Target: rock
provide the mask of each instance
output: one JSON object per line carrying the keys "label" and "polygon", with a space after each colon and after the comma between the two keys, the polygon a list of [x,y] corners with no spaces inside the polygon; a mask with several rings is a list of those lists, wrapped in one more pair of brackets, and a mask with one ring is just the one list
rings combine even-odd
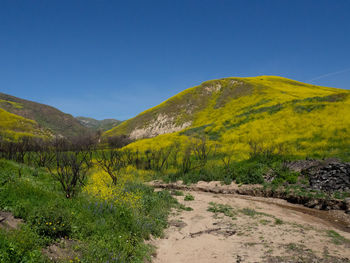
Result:
{"label": "rock", "polygon": [[317,205],[318,205],[318,200],[314,199],[311,200],[305,204],[306,207],[313,208]]}
{"label": "rock", "polygon": [[322,210],[323,205],[321,204],[316,205],[314,208],[320,210]]}
{"label": "rock", "polygon": [[350,214],[350,198],[345,198],[344,202],[345,204],[345,209],[346,213]]}
{"label": "rock", "polygon": [[[319,190],[331,193],[337,191],[343,192],[347,191],[350,187],[350,163],[342,163],[338,161],[331,159],[332,160],[316,161],[311,161],[312,166],[308,166],[304,163],[307,161],[303,161],[303,167],[307,167],[300,172],[309,179],[310,187],[312,189]],[[300,169],[295,163],[289,167],[293,168],[297,167]]]}

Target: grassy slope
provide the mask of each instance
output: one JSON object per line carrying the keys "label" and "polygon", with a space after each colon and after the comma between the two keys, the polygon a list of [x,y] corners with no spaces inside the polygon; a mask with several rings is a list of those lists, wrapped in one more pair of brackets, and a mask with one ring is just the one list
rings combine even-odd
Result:
{"label": "grassy slope", "polygon": [[[60,185],[43,169],[36,169],[20,164],[0,159],[0,211],[11,211],[15,216],[24,220],[24,224],[17,230],[6,231],[0,228],[0,262],[50,262],[41,255],[41,249],[57,241],[60,236],[78,241],[70,248],[78,252],[79,258],[72,261],[65,260],[61,262],[145,262],[146,258],[150,259],[151,248],[142,241],[152,236],[160,236],[167,223],[167,218],[171,207],[175,206],[176,202],[167,191],[154,192],[152,188],[133,181],[124,186],[123,190],[129,194],[134,193],[140,196],[138,207],[133,207],[125,203],[106,200],[89,195],[86,191],[80,192],[75,198],[67,199],[60,189]],[[17,176],[20,168],[22,172],[22,177]],[[104,183],[103,188],[109,188]],[[113,200],[118,201],[117,197]]]}
{"label": "grassy slope", "polygon": [[[345,90],[315,86],[279,77],[263,76],[247,78],[228,78],[219,80],[207,81],[196,87],[188,89],[157,106],[140,114],[134,118],[105,133],[106,136],[131,132],[135,128],[144,126],[159,113],[176,114],[178,122],[192,120],[192,127],[177,133],[158,136],[154,138],[137,141],[128,147],[142,149],[167,146],[176,140],[184,141],[190,136],[194,136],[205,133],[212,140],[222,145],[221,151],[245,158],[249,150],[248,142],[252,140],[268,147],[274,145],[284,145],[291,154],[304,156],[309,155],[320,157],[327,155],[343,157],[347,160],[350,156],[350,135],[349,131],[350,123],[350,92]],[[186,115],[185,109],[190,109],[190,114]],[[219,90],[215,89],[219,84],[223,88]]]}
{"label": "grassy slope", "polygon": [[36,122],[8,112],[0,108],[0,136],[8,139],[15,140],[23,136],[47,136],[50,134],[46,131],[42,130]]}
{"label": "grassy slope", "polygon": [[0,93],[0,108],[1,108],[9,112],[23,117],[29,119],[36,121],[42,128],[50,129],[54,134],[59,134],[68,137],[78,135],[87,131],[87,128],[83,126],[73,116],[64,113],[50,106],[25,100],[2,93]]}

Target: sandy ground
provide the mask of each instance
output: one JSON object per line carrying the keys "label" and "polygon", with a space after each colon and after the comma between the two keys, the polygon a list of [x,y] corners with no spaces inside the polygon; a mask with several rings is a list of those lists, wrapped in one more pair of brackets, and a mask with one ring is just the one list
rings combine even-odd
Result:
{"label": "sandy ground", "polygon": [[[164,238],[151,240],[152,244],[157,248],[152,262],[159,263],[179,263],[236,262],[350,262],[350,233],[333,227],[327,220],[287,208],[278,205],[284,200],[276,200],[276,204],[270,202],[265,202],[264,198],[255,199],[228,194],[216,194],[197,191],[183,191],[185,195],[190,194],[194,196],[194,201],[184,201],[184,196],[176,196],[179,202],[193,209],[192,211],[174,210],[169,219],[169,227],[165,232]],[[226,213],[208,211],[209,207],[218,206],[218,204],[226,205]]]}

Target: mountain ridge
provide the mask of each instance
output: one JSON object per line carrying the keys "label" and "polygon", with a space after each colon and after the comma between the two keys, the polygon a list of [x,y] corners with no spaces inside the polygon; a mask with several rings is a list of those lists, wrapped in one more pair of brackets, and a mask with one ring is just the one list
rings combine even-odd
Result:
{"label": "mountain ridge", "polygon": [[111,118],[100,120],[99,120],[89,117],[88,117],[79,116],[75,118],[84,126],[95,131],[101,130],[102,131],[106,131],[111,129],[115,127],[121,123],[122,121],[115,119]]}

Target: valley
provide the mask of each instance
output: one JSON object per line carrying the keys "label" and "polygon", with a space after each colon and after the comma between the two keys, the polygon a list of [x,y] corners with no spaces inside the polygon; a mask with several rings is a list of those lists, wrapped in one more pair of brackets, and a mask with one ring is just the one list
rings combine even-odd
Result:
{"label": "valley", "polygon": [[312,85],[274,76],[259,76],[247,78],[234,77],[208,81],[184,91],[133,118],[121,122],[115,119],[97,120],[86,117],[76,117],[49,106],[0,93],[0,262],[330,262],[349,262],[350,228],[350,114],[350,91]]}

